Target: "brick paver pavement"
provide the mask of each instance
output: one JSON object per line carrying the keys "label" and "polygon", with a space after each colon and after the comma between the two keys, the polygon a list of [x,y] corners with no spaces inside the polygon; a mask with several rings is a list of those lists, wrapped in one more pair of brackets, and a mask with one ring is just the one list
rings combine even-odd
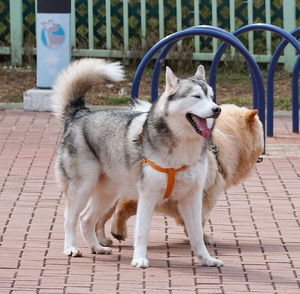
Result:
{"label": "brick paver pavement", "polygon": [[145,270],[132,268],[130,264],[132,253],[134,218],[129,221],[129,239],[123,243],[114,242],[112,256],[91,255],[84,241],[79,237],[84,256],[80,258],[68,258],[63,255],[63,214],[64,200],[55,182],[53,171],[53,163],[56,147],[59,141],[60,129],[58,121],[50,113],[35,113],[18,110],[0,111],[0,293],[148,293],[171,293],[175,294],[196,293],[300,293],[300,135],[288,132],[291,128],[290,117],[275,118],[275,137],[267,139],[267,155],[263,162],[257,165],[250,178],[222,195],[211,217],[207,229],[214,232],[218,241],[216,246],[207,246],[210,252],[224,261],[224,268],[214,268],[200,267],[190,248],[182,229],[176,225],[172,219],[157,215],[153,219],[148,252],[151,267]]}

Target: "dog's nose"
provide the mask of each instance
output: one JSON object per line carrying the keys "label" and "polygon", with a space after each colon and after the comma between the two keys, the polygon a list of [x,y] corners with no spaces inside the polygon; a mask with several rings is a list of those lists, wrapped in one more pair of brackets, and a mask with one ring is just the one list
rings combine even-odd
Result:
{"label": "dog's nose", "polygon": [[217,106],[218,107],[215,107],[212,109],[214,114],[217,116],[219,116],[221,112],[221,108]]}

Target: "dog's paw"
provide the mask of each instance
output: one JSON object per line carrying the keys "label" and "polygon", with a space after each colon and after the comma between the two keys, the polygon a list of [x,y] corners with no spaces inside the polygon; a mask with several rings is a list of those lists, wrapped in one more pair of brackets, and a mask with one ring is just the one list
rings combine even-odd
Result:
{"label": "dog's paw", "polygon": [[98,246],[94,246],[96,247],[91,248],[91,253],[96,254],[102,254],[107,255],[112,254],[112,249],[108,247],[104,247],[100,245]]}
{"label": "dog's paw", "polygon": [[132,263],[131,261],[131,266],[139,268],[145,268],[149,267],[149,262],[147,258],[133,258]]}
{"label": "dog's paw", "polygon": [[204,240],[205,244],[210,245],[214,245],[216,244],[216,240],[213,234],[212,233],[208,234],[210,233],[204,233]]}
{"label": "dog's paw", "polygon": [[66,248],[64,251],[64,254],[68,256],[77,257],[81,257],[82,255],[81,251],[78,250],[80,249],[73,247],[68,247],[70,248]]}
{"label": "dog's paw", "polygon": [[116,239],[120,241],[125,241],[125,240],[127,237],[127,231],[123,229],[119,228],[120,229],[117,229],[113,227],[112,226],[111,232],[112,236]]}
{"label": "dog's paw", "polygon": [[200,265],[212,267],[221,267],[223,266],[223,262],[221,260],[210,257],[206,258],[199,258],[199,261]]}
{"label": "dog's paw", "polygon": [[110,238],[104,237],[106,238],[98,238],[98,240],[101,246],[108,247],[110,247],[113,243],[113,242]]}
{"label": "dog's paw", "polygon": [[115,239],[119,240],[120,241],[125,241],[127,236],[125,236],[121,234],[116,234],[112,232],[111,233]]}

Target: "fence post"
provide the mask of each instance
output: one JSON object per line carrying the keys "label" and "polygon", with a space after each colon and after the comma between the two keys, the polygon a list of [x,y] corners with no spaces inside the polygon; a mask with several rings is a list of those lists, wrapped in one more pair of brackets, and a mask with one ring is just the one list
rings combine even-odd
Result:
{"label": "fence post", "polygon": [[21,66],[22,64],[22,55],[23,51],[22,47],[23,39],[23,1],[21,0],[15,0],[13,1],[9,1],[10,3],[10,36],[11,60],[11,64],[14,66]]}
{"label": "fence post", "polygon": [[[296,1],[294,0],[283,0],[283,27],[286,31],[290,33],[292,31],[296,28]],[[296,59],[296,53],[294,48],[290,44],[284,49],[285,70],[289,72],[292,72]]]}

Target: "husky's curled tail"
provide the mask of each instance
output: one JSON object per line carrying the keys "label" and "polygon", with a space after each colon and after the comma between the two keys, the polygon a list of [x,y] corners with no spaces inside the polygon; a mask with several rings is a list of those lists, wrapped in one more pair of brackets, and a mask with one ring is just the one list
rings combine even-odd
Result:
{"label": "husky's curled tail", "polygon": [[91,86],[104,80],[115,82],[124,80],[124,72],[120,63],[118,62],[109,63],[101,59],[91,58],[84,58],[72,63],[64,70],[58,76],[53,87],[54,93],[52,97],[52,107],[55,114],[61,121],[65,121],[67,116],[72,115],[72,112],[85,107],[84,97]]}

